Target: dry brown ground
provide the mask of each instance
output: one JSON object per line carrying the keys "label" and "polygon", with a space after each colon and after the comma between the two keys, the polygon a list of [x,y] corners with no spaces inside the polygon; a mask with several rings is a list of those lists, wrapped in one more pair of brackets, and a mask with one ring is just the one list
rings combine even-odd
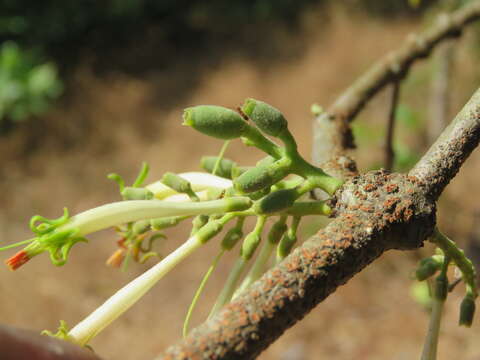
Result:
{"label": "dry brown ground", "polygon": [[[311,147],[311,116],[308,109],[314,101],[326,105],[378,57],[396,46],[418,24],[394,21],[377,21],[333,11],[331,23],[327,26],[315,20],[315,13],[306,20],[307,50],[287,63],[275,65],[266,72],[249,62],[233,58],[205,70],[198,86],[192,94],[167,109],[162,104],[162,93],[186,78],[153,71],[148,81],[117,73],[97,77],[86,65],[76,71],[73,91],[60,107],[52,112],[45,127],[33,126],[35,137],[25,135],[26,128],[0,141],[0,159],[2,163],[0,222],[0,240],[11,241],[29,237],[28,220],[34,214],[56,217],[65,205],[74,213],[117,199],[116,187],[104,177],[113,170],[133,179],[142,160],[148,161],[152,168],[151,179],[158,178],[163,172],[195,169],[201,154],[215,154],[221,145],[181,126],[181,109],[192,104],[211,103],[234,107],[248,96],[263,99],[281,108],[290,120],[292,131],[301,142],[301,153],[308,154]],[[391,252],[372,265],[328,299],[263,354],[260,359],[418,359],[428,320],[427,313],[408,295],[416,257],[411,254]],[[35,329],[55,329],[60,318],[73,326],[121,286],[145,270],[148,266],[133,266],[127,274],[102,265],[113,249],[115,236],[110,230],[91,237],[90,245],[77,245],[66,267],[56,268],[49,263],[48,256],[41,256],[15,273],[0,271],[0,322]],[[91,343],[96,351],[106,359],[150,359],[180,337],[183,317],[200,278],[217,249],[213,241],[162,281],[131,310]],[[451,185],[440,207],[441,222],[450,234],[463,241],[471,227],[473,210],[478,207],[478,189],[479,160],[477,152],[466,164],[466,168]],[[479,321],[470,330],[456,326],[457,309],[462,294],[458,290],[448,299],[440,348],[440,359],[480,359]],[[478,83],[470,51],[463,50],[459,56],[460,71],[455,75],[453,110],[457,110]],[[423,65],[416,69],[402,96],[405,101],[424,112],[426,103],[429,67]],[[194,323],[202,321],[221,286],[232,260],[232,256],[221,263],[219,270],[209,284],[194,317]],[[386,115],[387,96],[383,93],[358,120],[381,125]],[[363,167],[381,159],[380,142],[372,140],[371,146],[357,154]],[[252,162],[261,155],[234,143],[228,155],[245,163]],[[187,229],[172,232],[165,251],[178,245],[186,235]],[[405,131],[400,135],[413,146],[420,146],[419,138]],[[24,153],[29,146],[33,151]]]}

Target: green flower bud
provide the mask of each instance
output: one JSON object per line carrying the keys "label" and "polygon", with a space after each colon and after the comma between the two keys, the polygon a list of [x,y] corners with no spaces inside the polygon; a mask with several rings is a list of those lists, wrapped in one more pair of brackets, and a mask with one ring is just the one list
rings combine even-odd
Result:
{"label": "green flower bud", "polygon": [[332,214],[332,209],[327,205],[326,201],[297,201],[287,210],[287,214],[296,216],[317,215],[323,215],[328,216]]}
{"label": "green flower bud", "polygon": [[288,175],[288,170],[284,168],[279,167],[275,162],[274,164],[255,167],[247,171],[234,180],[234,186],[236,190],[242,193],[249,193],[260,190],[264,188],[269,187],[282,179]]}
{"label": "green flower bud", "polygon": [[247,260],[251,259],[251,258],[256,250],[261,241],[261,236],[255,231],[247,235],[242,245],[241,251],[241,255],[243,259]]}
{"label": "green flower bud", "polygon": [[239,228],[235,227],[231,229],[230,229],[225,236],[222,241],[221,246],[223,249],[228,251],[232,249],[236,244],[243,236],[243,231]]}
{"label": "green flower bud", "polygon": [[150,230],[150,226],[151,222],[148,220],[142,220],[135,222],[133,225],[132,230],[134,234],[139,235],[144,233]]}
{"label": "green flower bud", "polygon": [[[187,216],[173,216],[171,217],[163,217],[150,220],[150,222],[152,229],[156,231],[175,226],[183,220],[189,217]],[[207,219],[208,221],[208,216]]]}
{"label": "green flower bud", "polygon": [[435,279],[434,288],[434,297],[439,300],[445,300],[447,296],[448,292],[448,280],[446,276],[440,276]]}
{"label": "green flower bud", "polygon": [[311,113],[315,116],[317,116],[321,115],[324,111],[324,109],[319,104],[315,103],[311,105],[310,109]]}
{"label": "green flower bud", "polygon": [[253,99],[247,99],[243,105],[242,110],[257,126],[264,133],[275,137],[279,136],[283,131],[287,129],[287,121],[280,111],[272,106],[264,102]]}
{"label": "green flower bud", "polygon": [[284,220],[281,219],[275,223],[270,230],[269,234],[268,235],[268,241],[273,244],[277,244],[280,240],[288,228]]}
{"label": "green flower bud", "polygon": [[432,276],[440,269],[441,265],[439,262],[430,257],[421,260],[419,266],[416,271],[415,274],[418,281],[422,281],[427,279]]}
{"label": "green flower bud", "polygon": [[207,223],[209,219],[209,216],[207,215],[197,215],[192,222],[192,227],[191,234],[193,235]]}
{"label": "green flower bud", "polygon": [[224,225],[222,221],[216,220],[212,220],[214,221],[211,221],[206,224],[195,233],[195,235],[197,238],[201,243],[205,243],[218,234],[222,229]]}
{"label": "green flower bud", "polygon": [[179,193],[189,193],[192,191],[190,183],[186,180],[176,174],[170,172],[166,172],[163,176],[161,180],[162,183]]}
{"label": "green flower bud", "polygon": [[249,166],[236,166],[232,168],[231,173],[232,179],[235,179],[242,175],[244,173],[253,168]]}
{"label": "green flower bud", "polygon": [[250,198],[253,200],[257,200],[262,198],[270,193],[270,188],[268,187],[261,190],[254,192],[248,194],[249,198]]}
{"label": "green flower bud", "polygon": [[225,212],[238,211],[242,211],[247,209],[251,207],[253,202],[250,198],[246,197],[234,197],[232,198],[226,198],[224,199],[226,203],[225,210]]}
{"label": "green flower bud", "polygon": [[258,214],[270,214],[278,212],[286,209],[292,206],[298,196],[296,189],[282,189],[269,194],[262,199],[255,203],[253,210]]}
{"label": "green flower bud", "polygon": [[[222,158],[220,161],[216,171],[214,175],[216,175],[225,178],[232,179],[232,168],[236,166],[236,163],[233,161],[228,159]],[[204,156],[201,160],[201,167],[206,171],[213,174],[213,170],[214,170],[217,163],[219,157],[215,156]]]}
{"label": "green flower bud", "polygon": [[150,200],[154,198],[154,194],[152,192],[147,189],[143,188],[131,187],[124,187],[124,188],[121,193],[123,199],[126,200]]}
{"label": "green flower bud", "polygon": [[256,166],[264,166],[273,164],[276,160],[275,158],[271,156],[268,156],[260,160],[256,163]]}
{"label": "green flower bud", "polygon": [[184,119],[184,124],[192,127],[196,130],[206,135],[225,140],[235,139],[241,136],[249,125],[247,123],[237,112],[224,107],[209,105],[201,105],[185,109],[183,117]]}
{"label": "green flower bud", "polygon": [[475,301],[471,296],[466,296],[462,301],[460,308],[460,310],[459,325],[469,327],[472,325],[473,320],[476,308]]}
{"label": "green flower bud", "polygon": [[292,232],[287,232],[282,238],[277,248],[277,257],[281,259],[285,258],[291,251],[293,247],[297,240],[296,234],[290,233]]}

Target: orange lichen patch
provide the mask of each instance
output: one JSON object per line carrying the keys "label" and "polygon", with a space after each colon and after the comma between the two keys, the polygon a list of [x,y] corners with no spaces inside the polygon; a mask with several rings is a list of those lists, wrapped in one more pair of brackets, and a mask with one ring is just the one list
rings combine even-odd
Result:
{"label": "orange lichen patch", "polygon": [[418,183],[419,181],[419,179],[417,177],[413,176],[409,176],[411,175],[407,176],[407,178],[410,182],[414,183]]}
{"label": "orange lichen patch", "polygon": [[16,253],[16,254],[5,261],[6,265],[10,268],[9,269],[13,271],[17,269],[24,264],[30,260],[30,258],[28,254],[25,250],[22,250]]}
{"label": "orange lichen patch", "polygon": [[259,322],[261,318],[259,314],[257,313],[252,313],[250,317],[252,321],[256,323],[257,322]]}
{"label": "orange lichen patch", "polygon": [[414,214],[412,209],[406,209],[404,212],[404,219],[405,221],[409,221],[410,219],[413,215]]}
{"label": "orange lichen patch", "polygon": [[360,210],[366,212],[372,212],[374,211],[374,207],[369,205],[362,205],[361,207],[360,205]]}
{"label": "orange lichen patch", "polygon": [[298,261],[291,261],[286,264],[285,264],[288,271],[291,272],[295,271],[300,268]]}
{"label": "orange lichen patch", "polygon": [[364,186],[363,190],[367,192],[370,192],[376,190],[376,186],[373,184],[368,184]]}
{"label": "orange lichen patch", "polygon": [[307,250],[309,249],[302,248],[301,250],[302,256],[305,260],[309,261],[313,260],[316,256],[316,252],[312,251]]}
{"label": "orange lichen patch", "polygon": [[384,207],[386,211],[393,211],[393,210],[395,206],[400,200],[400,198],[396,197],[392,197],[394,198],[389,198],[383,203],[383,207]]}
{"label": "orange lichen patch", "polygon": [[387,193],[392,193],[397,192],[399,188],[397,184],[388,184],[385,188]]}

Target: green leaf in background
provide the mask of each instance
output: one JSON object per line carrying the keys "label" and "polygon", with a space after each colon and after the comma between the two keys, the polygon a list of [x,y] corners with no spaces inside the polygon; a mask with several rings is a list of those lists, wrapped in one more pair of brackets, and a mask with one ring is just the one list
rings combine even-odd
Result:
{"label": "green leaf in background", "polygon": [[396,118],[399,123],[405,126],[410,130],[417,130],[421,127],[421,123],[420,118],[416,112],[409,106],[404,104],[399,104],[396,110]]}
{"label": "green leaf in background", "polygon": [[420,158],[420,154],[412,150],[404,143],[400,142],[396,142],[394,145],[394,150],[395,156],[394,167],[395,171],[405,172],[411,169],[416,163]]}
{"label": "green leaf in background", "polygon": [[41,63],[38,57],[31,52],[21,49],[15,42],[7,41],[0,45],[0,130],[3,122],[7,121],[14,122],[22,121],[33,115],[39,115],[48,110],[51,104],[62,92],[62,84],[59,79],[56,67],[53,63]]}

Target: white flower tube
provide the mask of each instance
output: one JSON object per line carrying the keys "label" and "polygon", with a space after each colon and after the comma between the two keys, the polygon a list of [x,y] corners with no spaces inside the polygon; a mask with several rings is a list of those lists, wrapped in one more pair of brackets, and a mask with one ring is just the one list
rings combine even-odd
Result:
{"label": "white flower tube", "polygon": [[179,263],[203,244],[196,236],[192,236],[186,242],[157,264],[122,288],[111,297],[86,318],[69,331],[68,336],[70,340],[82,346],[86,345],[95,336],[113,321],[121,315],[133,305],[165,275]]}
{"label": "white flower tube", "polygon": [[226,199],[196,202],[169,202],[157,200],[135,200],[116,202],[97,207],[71,217],[67,223],[57,228],[57,232],[78,228],[78,232],[75,236],[82,236],[113,226],[144,219],[150,219],[169,216],[198,215],[203,214],[207,215],[211,214],[245,210],[251,205],[251,199],[244,197],[233,197]]}

